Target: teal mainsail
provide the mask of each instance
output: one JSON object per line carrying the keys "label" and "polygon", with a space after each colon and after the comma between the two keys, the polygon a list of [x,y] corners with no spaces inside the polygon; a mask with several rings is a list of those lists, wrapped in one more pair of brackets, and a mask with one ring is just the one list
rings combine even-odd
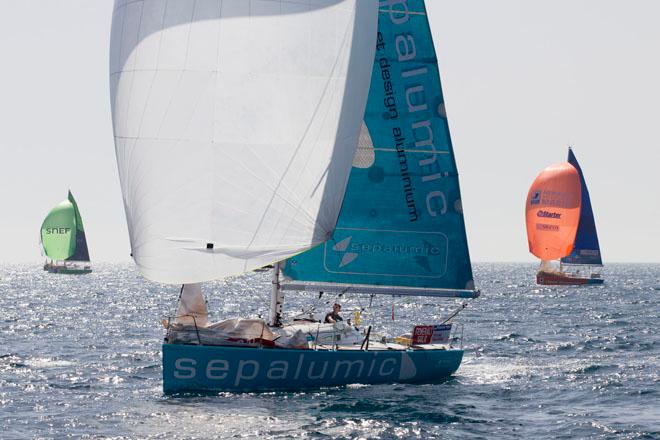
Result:
{"label": "teal mainsail", "polygon": [[448,125],[435,50],[423,0],[380,2],[379,26],[370,92],[360,139],[334,236],[325,243],[286,261],[282,273],[293,281],[282,285],[283,290],[312,290],[315,285],[318,290],[417,295],[474,297],[479,294],[475,291],[464,222],[458,176]]}

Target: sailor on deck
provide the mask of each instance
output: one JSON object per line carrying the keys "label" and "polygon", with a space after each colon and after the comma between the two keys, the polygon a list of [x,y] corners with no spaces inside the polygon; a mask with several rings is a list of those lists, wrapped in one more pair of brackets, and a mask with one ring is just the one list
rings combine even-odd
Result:
{"label": "sailor on deck", "polygon": [[341,307],[341,305],[337,303],[336,302],[333,306],[333,310],[325,315],[325,323],[336,323],[339,321],[343,321],[343,319],[340,315]]}

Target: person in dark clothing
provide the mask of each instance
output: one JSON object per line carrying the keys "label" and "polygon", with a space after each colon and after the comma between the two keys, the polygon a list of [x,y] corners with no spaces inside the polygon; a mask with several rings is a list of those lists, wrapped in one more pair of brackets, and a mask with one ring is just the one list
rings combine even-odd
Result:
{"label": "person in dark clothing", "polygon": [[340,315],[341,309],[341,305],[337,303],[336,302],[333,306],[333,310],[325,315],[325,323],[333,323],[333,324],[343,320],[343,319]]}

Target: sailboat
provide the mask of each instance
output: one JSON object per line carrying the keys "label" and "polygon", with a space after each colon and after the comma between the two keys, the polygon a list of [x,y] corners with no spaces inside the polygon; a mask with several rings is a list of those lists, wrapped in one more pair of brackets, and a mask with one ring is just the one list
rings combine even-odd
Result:
{"label": "sailboat", "polygon": [[[434,382],[445,380],[459,368],[464,352],[450,343],[451,318],[439,323],[411,323],[411,334],[389,339],[372,337],[371,327],[358,328],[356,322],[321,323],[314,314],[288,323],[284,311],[284,292],[300,291],[471,298],[479,296],[473,281],[456,169],[433,44],[424,1],[329,0],[322,2],[181,2],[116,0],[111,43],[110,77],[116,152],[133,257],[141,273],[150,280],[181,286],[176,316],[162,321],[168,332],[163,348],[163,387],[165,393],[286,389],[394,382]],[[201,283],[251,271],[273,264],[269,319],[209,320]]]}
{"label": "sailboat", "polygon": [[[539,174],[530,188],[526,203],[526,220],[528,239],[530,252],[541,259],[541,265],[537,273],[537,283],[543,285],[589,285],[602,284],[604,281],[599,271],[602,266],[602,262],[599,244],[591,202],[583,172],[570,146],[567,162],[548,167]],[[558,260],[559,264],[553,264],[553,260]]]}
{"label": "sailboat", "polygon": [[70,190],[67,199],[58,204],[48,214],[42,224],[40,232],[40,240],[43,252],[47,259],[44,265],[44,270],[52,273],[71,274],[86,274],[92,272],[88,248],[82,220],[78,206]]}

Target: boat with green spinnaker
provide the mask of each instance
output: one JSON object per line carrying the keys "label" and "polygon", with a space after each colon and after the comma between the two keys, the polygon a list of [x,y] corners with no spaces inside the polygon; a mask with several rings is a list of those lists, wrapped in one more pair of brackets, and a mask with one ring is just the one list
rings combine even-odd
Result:
{"label": "boat with green spinnaker", "polygon": [[47,259],[43,268],[50,273],[71,274],[86,274],[92,272],[88,248],[82,220],[78,206],[70,190],[67,199],[58,204],[50,211],[41,225],[40,240],[43,252]]}

